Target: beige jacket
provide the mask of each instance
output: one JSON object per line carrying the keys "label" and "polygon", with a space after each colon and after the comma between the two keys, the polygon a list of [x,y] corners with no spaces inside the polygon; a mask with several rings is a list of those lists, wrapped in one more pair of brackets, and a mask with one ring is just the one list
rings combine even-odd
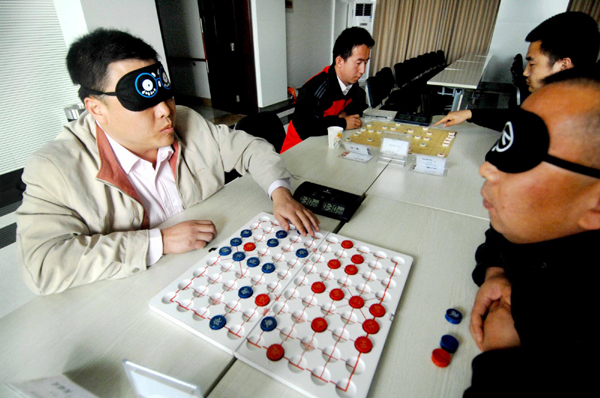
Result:
{"label": "beige jacket", "polygon": [[[148,217],[135,190],[117,161],[105,135],[88,113],[84,113],[81,118],[68,124],[58,136],[30,157],[23,173],[23,180],[27,185],[22,204],[17,211],[17,241],[20,271],[27,286],[37,294],[49,294],[98,280],[124,278],[146,269],[146,260],[149,242]],[[208,122],[193,110],[178,105],[176,121],[177,138],[173,145],[175,153],[170,160],[184,209],[207,199],[224,186],[224,172],[235,169],[242,174],[249,172],[265,192],[274,180],[290,177],[283,160],[266,141],[222,125],[216,126]]]}

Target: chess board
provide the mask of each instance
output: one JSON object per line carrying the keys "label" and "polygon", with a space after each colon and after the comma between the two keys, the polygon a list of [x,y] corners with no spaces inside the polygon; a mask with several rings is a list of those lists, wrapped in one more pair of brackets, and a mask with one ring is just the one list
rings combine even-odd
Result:
{"label": "chess board", "polygon": [[345,139],[346,141],[376,147],[381,147],[383,137],[385,133],[406,133],[412,136],[409,146],[409,153],[443,157],[448,157],[457,133],[453,131],[403,124],[395,122],[379,121],[371,121],[366,123],[354,133]]}
{"label": "chess board", "polygon": [[233,355],[237,358],[308,396],[317,397],[366,397],[380,358],[413,261],[409,256],[336,234],[323,231],[312,237],[302,237],[295,229],[285,232],[271,214],[260,213],[148,302],[152,310]]}

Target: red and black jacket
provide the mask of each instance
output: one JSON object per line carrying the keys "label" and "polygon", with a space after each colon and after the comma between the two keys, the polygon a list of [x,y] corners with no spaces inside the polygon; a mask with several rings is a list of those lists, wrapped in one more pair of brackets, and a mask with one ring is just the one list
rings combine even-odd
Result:
{"label": "red and black jacket", "polygon": [[312,77],[300,90],[294,113],[290,122],[285,140],[280,153],[282,153],[310,136],[321,136],[327,134],[327,127],[334,126],[346,128],[346,120],[337,116],[343,111],[348,115],[360,114],[367,108],[364,90],[359,87],[358,83],[354,83],[345,97],[342,92],[336,74],[334,65],[325,67],[319,74]]}

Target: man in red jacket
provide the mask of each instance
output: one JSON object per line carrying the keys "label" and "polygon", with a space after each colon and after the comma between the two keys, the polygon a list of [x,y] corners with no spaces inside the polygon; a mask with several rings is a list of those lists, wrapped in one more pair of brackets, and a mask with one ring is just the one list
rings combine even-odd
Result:
{"label": "man in red jacket", "polygon": [[292,121],[289,125],[286,138],[282,147],[281,154],[310,136],[319,136],[327,134],[327,127],[338,126],[347,129],[354,129],[360,127],[362,123],[360,117],[366,108],[365,93],[357,83],[364,73],[374,41],[368,31],[362,28],[354,27],[344,30],[336,40],[333,51],[333,64],[324,68],[320,73],[314,76],[301,88]]}

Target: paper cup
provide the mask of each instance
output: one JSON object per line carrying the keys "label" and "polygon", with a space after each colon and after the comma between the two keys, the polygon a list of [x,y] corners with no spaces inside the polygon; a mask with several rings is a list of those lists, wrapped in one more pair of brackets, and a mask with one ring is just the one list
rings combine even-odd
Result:
{"label": "paper cup", "polygon": [[342,127],[334,126],[330,127],[328,127],[328,138],[329,148],[337,148],[341,142],[343,129]]}

